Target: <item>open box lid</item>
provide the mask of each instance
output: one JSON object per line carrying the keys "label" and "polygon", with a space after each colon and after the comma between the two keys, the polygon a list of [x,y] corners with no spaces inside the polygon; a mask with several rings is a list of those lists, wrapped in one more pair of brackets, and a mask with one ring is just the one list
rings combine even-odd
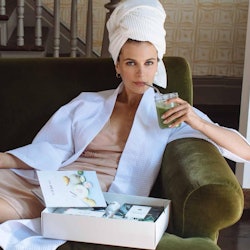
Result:
{"label": "open box lid", "polygon": [[39,190],[33,191],[40,199],[44,201],[46,207],[106,207],[107,205],[102,191],[95,171],[37,171],[37,173],[42,193],[39,194]]}

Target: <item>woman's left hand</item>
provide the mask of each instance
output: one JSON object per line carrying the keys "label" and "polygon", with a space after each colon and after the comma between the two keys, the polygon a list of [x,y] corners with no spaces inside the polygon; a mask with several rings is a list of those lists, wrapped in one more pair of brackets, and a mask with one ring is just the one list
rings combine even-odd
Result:
{"label": "woman's left hand", "polygon": [[171,125],[171,127],[175,127],[179,125],[180,123],[185,122],[191,126],[192,128],[197,129],[199,130],[203,120],[196,114],[192,106],[186,101],[180,98],[172,98],[168,100],[167,99],[166,103],[169,103],[173,102],[178,104],[178,105],[170,109],[166,112],[163,114],[162,118],[166,124],[171,122],[174,121]]}

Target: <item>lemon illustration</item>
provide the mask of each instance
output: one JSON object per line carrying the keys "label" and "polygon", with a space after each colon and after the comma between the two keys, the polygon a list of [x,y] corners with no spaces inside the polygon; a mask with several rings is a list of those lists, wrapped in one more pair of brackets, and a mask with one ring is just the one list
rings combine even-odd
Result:
{"label": "lemon illustration", "polygon": [[87,197],[86,197],[82,199],[84,200],[83,201],[88,204],[88,205],[92,207],[96,205],[96,204],[95,200],[91,199]]}
{"label": "lemon illustration", "polygon": [[63,176],[63,180],[66,186],[67,185],[68,185],[70,181],[69,177],[65,176]]}

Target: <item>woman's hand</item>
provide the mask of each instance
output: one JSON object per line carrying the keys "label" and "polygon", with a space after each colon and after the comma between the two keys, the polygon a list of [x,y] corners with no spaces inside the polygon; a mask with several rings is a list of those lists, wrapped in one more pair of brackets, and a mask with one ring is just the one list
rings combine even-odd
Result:
{"label": "woman's hand", "polygon": [[178,105],[170,109],[166,112],[164,114],[162,117],[165,123],[167,124],[173,122],[170,126],[171,127],[175,127],[179,125],[180,123],[185,122],[195,129],[200,130],[201,127],[203,123],[203,119],[200,118],[195,112],[190,104],[180,98],[172,98],[168,100],[167,99],[166,103],[170,103],[173,102],[178,104]]}

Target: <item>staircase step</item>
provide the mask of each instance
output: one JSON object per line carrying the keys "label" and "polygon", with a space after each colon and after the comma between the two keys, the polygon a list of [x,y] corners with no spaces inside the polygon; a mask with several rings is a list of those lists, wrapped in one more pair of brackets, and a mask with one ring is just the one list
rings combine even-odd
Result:
{"label": "staircase step", "polygon": [[9,18],[9,16],[5,15],[0,15],[0,21],[7,21]]}
{"label": "staircase step", "polygon": [[47,41],[49,31],[48,27],[42,27],[42,46],[36,46],[35,43],[35,28],[33,27],[25,27],[24,30],[24,40],[25,38],[24,44],[26,45],[22,46],[17,46],[17,29],[14,31],[8,42],[6,46],[0,46],[0,51],[44,51],[45,49],[46,39]]}

